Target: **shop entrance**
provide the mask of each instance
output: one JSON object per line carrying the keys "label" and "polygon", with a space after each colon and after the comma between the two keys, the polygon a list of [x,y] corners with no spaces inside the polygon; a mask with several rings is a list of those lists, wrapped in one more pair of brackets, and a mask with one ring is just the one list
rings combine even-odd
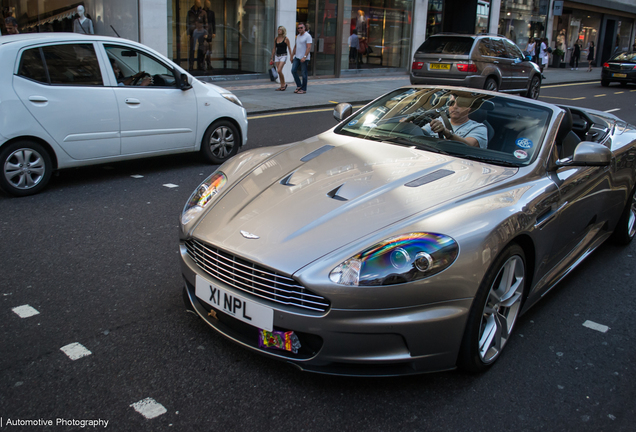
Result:
{"label": "shop entrance", "polygon": [[[336,76],[336,59],[339,54],[339,48],[336,43],[338,0],[299,0],[297,3],[297,22],[306,22],[307,29],[313,40],[311,52],[311,59],[308,72],[310,76]],[[293,48],[295,41],[290,39]]]}

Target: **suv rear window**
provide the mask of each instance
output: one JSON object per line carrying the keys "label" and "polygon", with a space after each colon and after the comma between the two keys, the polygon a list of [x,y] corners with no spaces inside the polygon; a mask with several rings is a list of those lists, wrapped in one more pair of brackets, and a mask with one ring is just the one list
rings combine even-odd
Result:
{"label": "suv rear window", "polygon": [[439,37],[432,37],[428,39],[418,48],[417,52],[425,54],[442,54],[465,55],[469,54],[474,42],[474,39],[469,37],[455,36],[441,36]]}

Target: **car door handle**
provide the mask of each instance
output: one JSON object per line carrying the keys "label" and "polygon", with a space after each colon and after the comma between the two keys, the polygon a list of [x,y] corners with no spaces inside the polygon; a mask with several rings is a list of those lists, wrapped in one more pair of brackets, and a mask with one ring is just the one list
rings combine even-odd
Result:
{"label": "car door handle", "polygon": [[31,102],[44,103],[48,102],[48,100],[46,97],[40,96],[30,96],[29,99]]}
{"label": "car door handle", "polygon": [[126,100],[125,98],[125,103],[131,105],[136,105],[140,104],[140,100],[133,98],[127,98]]}
{"label": "car door handle", "polygon": [[494,64],[499,64],[499,61],[495,61],[497,60],[493,61]]}

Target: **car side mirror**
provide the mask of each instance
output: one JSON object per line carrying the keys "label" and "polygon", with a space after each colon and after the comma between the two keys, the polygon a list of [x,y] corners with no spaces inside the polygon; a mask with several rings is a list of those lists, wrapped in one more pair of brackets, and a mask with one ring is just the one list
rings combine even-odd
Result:
{"label": "car side mirror", "polygon": [[612,157],[612,153],[610,149],[604,145],[594,142],[584,141],[578,144],[571,159],[568,159],[564,161],[558,161],[556,166],[606,166],[610,165]]}
{"label": "car side mirror", "polygon": [[190,82],[189,83],[188,75],[183,73],[180,76],[180,86],[181,90],[188,90],[192,88],[192,86]]}
{"label": "car side mirror", "polygon": [[347,103],[338,103],[334,109],[333,114],[334,118],[339,122],[345,119],[351,115],[353,111],[352,105]]}

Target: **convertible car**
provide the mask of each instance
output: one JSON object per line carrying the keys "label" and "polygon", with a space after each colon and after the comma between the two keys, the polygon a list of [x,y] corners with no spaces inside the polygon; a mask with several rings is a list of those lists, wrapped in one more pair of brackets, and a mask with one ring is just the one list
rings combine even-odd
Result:
{"label": "convertible car", "polygon": [[[467,88],[412,86],[394,90],[353,113],[350,104],[337,105],[333,115],[341,122],[331,130],[300,142],[243,152],[221,166],[195,190],[181,213],[180,253],[186,305],[218,332],[247,348],[290,363],[305,371],[349,375],[399,375],[459,368],[473,372],[483,372],[493,365],[510,339],[517,319],[608,238],[626,245],[636,234],[635,215],[636,127],[610,114]],[[470,119],[487,127],[487,146],[475,147],[424,130],[436,120],[449,127],[450,105],[468,108]]]}

